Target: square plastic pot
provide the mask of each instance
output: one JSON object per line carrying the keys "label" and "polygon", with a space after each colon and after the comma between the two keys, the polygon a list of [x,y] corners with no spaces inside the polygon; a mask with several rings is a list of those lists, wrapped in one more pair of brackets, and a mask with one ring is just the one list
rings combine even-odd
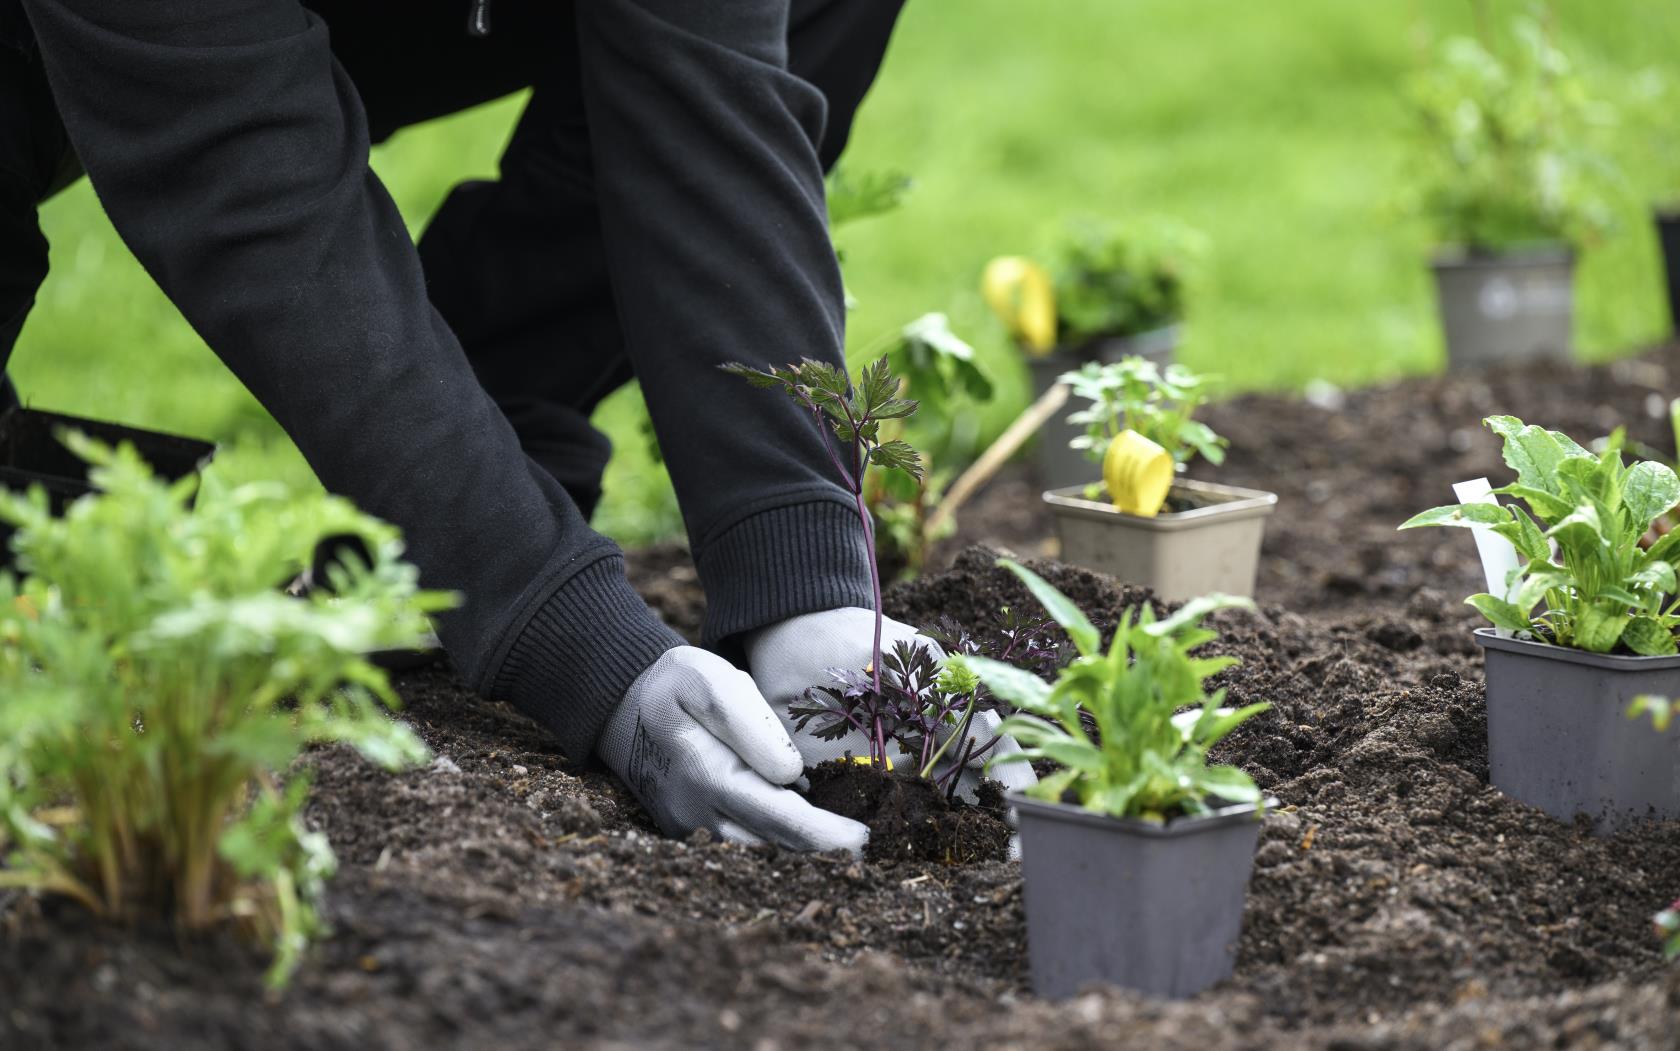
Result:
{"label": "square plastic pot", "polygon": [[1054,516],[1060,544],[1060,560],[1151,588],[1161,600],[1179,601],[1214,592],[1250,597],[1254,593],[1265,520],[1275,508],[1277,497],[1273,493],[1182,479],[1171,488],[1171,496],[1192,498],[1204,506],[1180,513],[1162,512],[1152,519],[1120,512],[1107,503],[1084,498],[1084,485],[1045,493],[1043,499]]}
{"label": "square plastic pot", "polygon": [[[1076,370],[1091,361],[1112,362],[1129,355],[1143,356],[1161,365],[1169,363],[1179,340],[1180,328],[1175,325],[1128,337],[1095,340],[1074,348],[1059,348],[1044,357],[1029,358],[1028,362],[1035,400],[1050,388],[1063,373]],[[1037,438],[1036,467],[1040,486],[1047,489],[1063,488],[1088,480],[1096,469],[1082,451],[1071,448],[1068,441],[1084,433],[1083,428],[1067,423],[1066,416],[1082,407],[1072,403],[1041,427]]]}
{"label": "square plastic pot", "polygon": [[1438,255],[1432,262],[1449,368],[1464,369],[1548,360],[1571,360],[1574,255],[1566,248],[1520,253]]}
{"label": "square plastic pot", "polygon": [[1645,819],[1680,819],[1680,731],[1657,732],[1647,718],[1631,719],[1625,714],[1630,700],[1643,693],[1680,697],[1680,657],[1645,657],[1596,654],[1532,641],[1503,638],[1490,629],[1478,629],[1475,640],[1484,648],[1490,780],[1504,794],[1568,822],[1587,814],[1596,833],[1606,836]]}
{"label": "square plastic pot", "polygon": [[[130,442],[160,476],[175,481],[199,471],[215,452],[214,445],[193,439],[73,416],[12,406],[0,413],[0,487],[21,492],[37,484],[45,490],[55,513],[61,513],[68,504],[94,489],[87,479],[87,465],[57,440],[56,433],[65,427],[112,445]],[[0,523],[0,565],[12,566],[10,543],[13,529]]]}
{"label": "square plastic pot", "polygon": [[1664,209],[1656,211],[1654,219],[1665,270],[1665,286],[1672,331],[1680,332],[1680,210]]}
{"label": "square plastic pot", "polygon": [[1012,794],[1020,833],[1030,971],[1035,994],[1048,998],[1065,998],[1092,984],[1105,983],[1164,997],[1190,997],[1228,977],[1232,972],[1261,820],[1255,805],[1228,806],[1207,817],[1180,818],[1161,826],[1135,820],[1107,818],[1078,807]]}

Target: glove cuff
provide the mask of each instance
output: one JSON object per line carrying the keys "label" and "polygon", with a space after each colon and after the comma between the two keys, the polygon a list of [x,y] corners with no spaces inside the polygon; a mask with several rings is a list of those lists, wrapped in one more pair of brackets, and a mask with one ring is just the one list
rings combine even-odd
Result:
{"label": "glove cuff", "polygon": [[613,547],[559,581],[554,591],[536,607],[502,662],[487,693],[494,699],[506,700],[557,736],[570,759],[585,763],[592,756],[603,728],[638,676],[669,649],[686,644],[682,637],[661,622],[625,578],[623,556]]}
{"label": "glove cuff", "polygon": [[695,553],[696,566],[708,605],[702,631],[703,644],[713,648],[739,634],[804,614],[846,607],[874,608],[867,549],[855,507],[831,497],[763,509],[737,520]]}

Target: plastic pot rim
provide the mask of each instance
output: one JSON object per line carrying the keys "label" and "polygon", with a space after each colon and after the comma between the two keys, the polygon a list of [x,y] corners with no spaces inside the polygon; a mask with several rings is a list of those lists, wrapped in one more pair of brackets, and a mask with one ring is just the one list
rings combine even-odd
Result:
{"label": "plastic pot rim", "polygon": [[1615,671],[1654,671],[1680,669],[1680,655],[1659,656],[1622,655],[1597,653],[1535,640],[1500,636],[1493,628],[1476,628],[1474,634],[1476,643],[1486,649],[1508,652],[1538,659],[1552,660]]}
{"label": "plastic pot rim", "polygon": [[1477,249],[1462,245],[1439,245],[1430,254],[1430,266],[1437,270],[1472,269],[1496,269],[1553,266],[1560,264],[1571,264],[1578,258],[1574,245],[1561,241],[1538,241],[1495,250]]}
{"label": "plastic pot rim", "polygon": [[1110,504],[1084,498],[1085,485],[1045,491],[1041,497],[1054,513],[1122,522],[1129,527],[1154,531],[1177,531],[1215,523],[1269,516],[1275,509],[1278,498],[1275,493],[1181,478],[1173,484],[1168,494],[1195,496],[1215,501],[1209,505],[1182,512],[1163,511],[1152,518],[1121,512]]}
{"label": "plastic pot rim", "polygon": [[1278,799],[1266,795],[1260,803],[1232,803],[1216,808],[1207,815],[1185,815],[1174,818],[1162,825],[1136,818],[1118,818],[1094,812],[1076,805],[1042,800],[1016,791],[1005,795],[1009,805],[1021,811],[1052,820],[1081,825],[1114,833],[1154,838],[1177,838],[1211,831],[1231,825],[1263,818],[1263,809],[1277,807]]}

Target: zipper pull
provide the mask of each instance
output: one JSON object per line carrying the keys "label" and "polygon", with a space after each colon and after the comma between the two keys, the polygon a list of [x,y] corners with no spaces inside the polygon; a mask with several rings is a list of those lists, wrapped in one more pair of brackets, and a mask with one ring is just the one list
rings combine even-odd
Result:
{"label": "zipper pull", "polygon": [[491,27],[489,11],[490,5],[490,0],[473,0],[468,23],[468,34],[474,37],[481,38],[489,36]]}

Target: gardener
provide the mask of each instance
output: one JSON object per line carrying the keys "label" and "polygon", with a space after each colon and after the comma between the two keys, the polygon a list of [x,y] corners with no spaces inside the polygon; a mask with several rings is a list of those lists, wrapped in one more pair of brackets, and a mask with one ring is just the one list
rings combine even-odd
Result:
{"label": "gardener", "polygon": [[[826,230],[822,178],[877,67],[900,0],[541,0],[281,0],[0,0],[0,366],[47,268],[35,206],[85,170],[120,235],[194,328],[285,428],[326,486],[400,526],[426,584],[465,596],[437,627],[457,670],[483,695],[509,700],[551,729],[574,758],[596,754],[623,778],[669,834],[705,827],[728,838],[815,849],[859,848],[867,832],[784,788],[828,749],[809,741],[802,757],[775,713],[831,667],[863,667],[872,648],[864,540],[845,492],[827,476],[816,430],[797,410],[717,370],[728,359],[772,365],[805,356],[842,362],[843,290]],[[597,401],[632,375],[640,381],[664,448],[708,601],[705,643],[746,662],[750,675],[666,629],[626,582],[620,550],[587,526],[609,448],[586,422]],[[534,90],[494,183],[463,185],[448,199],[418,252],[367,159],[370,140],[526,86]],[[915,632],[889,621],[889,641]]]}

